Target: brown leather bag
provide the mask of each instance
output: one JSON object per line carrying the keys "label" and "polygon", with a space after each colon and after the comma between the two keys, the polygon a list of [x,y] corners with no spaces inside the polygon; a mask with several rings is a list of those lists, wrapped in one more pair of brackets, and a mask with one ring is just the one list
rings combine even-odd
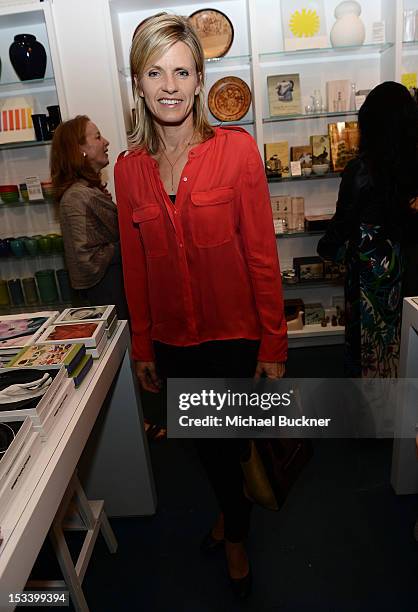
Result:
{"label": "brown leather bag", "polygon": [[272,510],[279,510],[286,498],[293,484],[297,479],[301,471],[313,454],[312,444],[310,440],[289,438],[285,439],[260,439],[250,440],[248,451],[241,461],[244,478],[244,491],[247,498],[265,508]]}

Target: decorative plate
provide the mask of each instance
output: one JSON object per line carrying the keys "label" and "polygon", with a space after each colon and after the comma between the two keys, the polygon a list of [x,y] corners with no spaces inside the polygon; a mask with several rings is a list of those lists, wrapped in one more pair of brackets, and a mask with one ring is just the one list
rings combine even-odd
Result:
{"label": "decorative plate", "polygon": [[219,80],[211,87],[208,97],[208,102],[209,108],[214,117],[224,122],[229,121],[237,121],[244,117],[250,108],[251,102],[251,92],[247,84],[242,79],[232,76],[228,76]]}
{"label": "decorative plate", "polygon": [[190,15],[189,20],[196,31],[198,35],[203,48],[205,59],[210,59],[222,57],[228,52],[232,44],[234,36],[234,32],[232,23],[226,15],[219,11],[214,9],[201,9]]}

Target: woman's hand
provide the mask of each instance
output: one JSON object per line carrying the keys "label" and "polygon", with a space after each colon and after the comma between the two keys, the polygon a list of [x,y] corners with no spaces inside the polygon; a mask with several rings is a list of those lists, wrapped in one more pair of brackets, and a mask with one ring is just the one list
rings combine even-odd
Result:
{"label": "woman's hand", "polygon": [[141,386],[144,390],[149,391],[155,393],[159,393],[161,386],[161,382],[157,374],[156,369],[155,362],[135,361],[135,371],[138,378]]}
{"label": "woman's hand", "polygon": [[274,379],[278,379],[283,377],[285,372],[285,363],[281,362],[266,362],[258,361],[256,370],[255,375],[255,379],[258,380],[264,373],[267,378]]}

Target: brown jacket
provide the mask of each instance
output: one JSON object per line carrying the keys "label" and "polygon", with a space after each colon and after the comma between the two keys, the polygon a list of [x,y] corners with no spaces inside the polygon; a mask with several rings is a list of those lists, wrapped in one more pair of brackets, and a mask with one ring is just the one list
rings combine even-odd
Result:
{"label": "brown jacket", "polygon": [[111,261],[118,250],[119,237],[117,211],[116,206],[111,199],[98,188],[89,187],[86,181],[80,180],[67,189],[60,202],[60,219],[64,243],[66,262],[73,289],[86,289],[94,286],[102,279]]}

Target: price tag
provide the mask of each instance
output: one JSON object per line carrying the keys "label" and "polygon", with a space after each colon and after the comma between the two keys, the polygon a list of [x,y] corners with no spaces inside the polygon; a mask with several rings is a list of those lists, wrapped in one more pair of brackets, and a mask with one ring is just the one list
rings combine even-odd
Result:
{"label": "price tag", "polygon": [[40,181],[38,177],[27,177],[25,180],[26,182],[29,200],[30,201],[43,200],[43,195]]}

